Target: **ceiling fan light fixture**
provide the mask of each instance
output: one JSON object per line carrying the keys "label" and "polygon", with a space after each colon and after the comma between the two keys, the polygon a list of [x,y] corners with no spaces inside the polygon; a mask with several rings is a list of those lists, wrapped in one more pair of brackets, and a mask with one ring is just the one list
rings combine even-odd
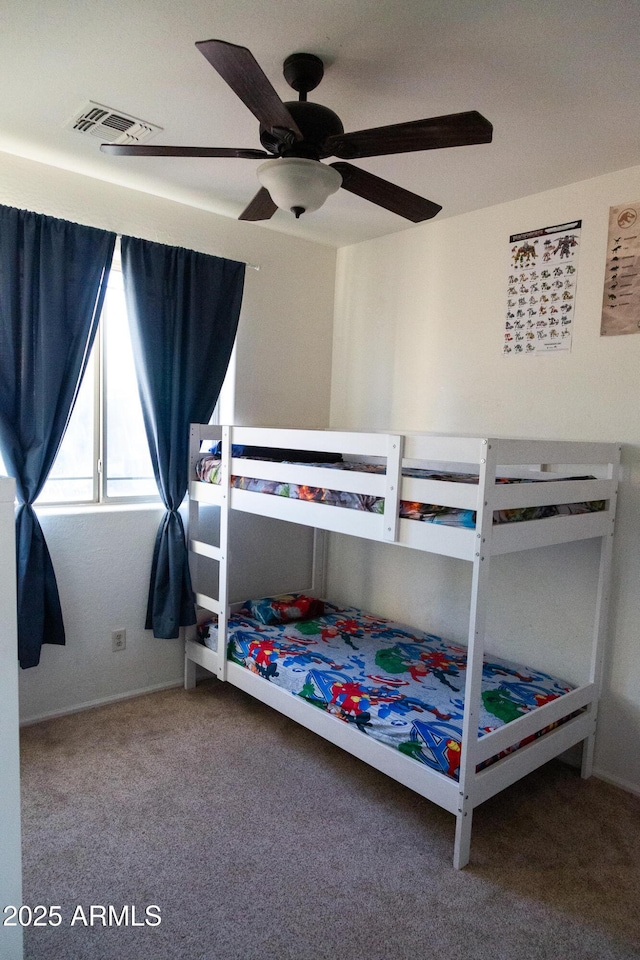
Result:
{"label": "ceiling fan light fixture", "polygon": [[297,219],[304,212],[312,212],[320,208],[331,194],[338,190],[342,182],[342,176],[334,169],[316,160],[293,157],[285,157],[266,161],[258,167],[257,174],[259,181],[268,192],[278,208],[293,211]]}

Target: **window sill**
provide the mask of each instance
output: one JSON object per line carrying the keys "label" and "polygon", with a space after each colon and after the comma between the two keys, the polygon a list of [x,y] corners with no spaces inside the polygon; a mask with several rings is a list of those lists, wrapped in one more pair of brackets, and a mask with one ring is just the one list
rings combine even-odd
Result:
{"label": "window sill", "polygon": [[113,503],[62,504],[50,504],[34,505],[37,516],[64,516],[127,512],[154,511],[165,512],[165,507],[160,499],[153,501],[148,501]]}

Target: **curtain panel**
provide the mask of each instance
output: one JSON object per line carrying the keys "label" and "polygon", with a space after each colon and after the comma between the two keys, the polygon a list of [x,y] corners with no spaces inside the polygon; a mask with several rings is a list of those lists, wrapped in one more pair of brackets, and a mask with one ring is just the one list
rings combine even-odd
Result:
{"label": "curtain panel", "polygon": [[235,339],[243,292],[245,264],[204,254],[129,237],[121,237],[122,272],[144,421],[156,482],[167,511],[159,527],[153,555],[148,600],[146,626],[157,638],[177,638],[180,627],[196,623],[194,596],[191,583],[183,523],[179,510],[188,488],[189,424],[210,420],[221,389]]}
{"label": "curtain panel", "polygon": [[65,634],[57,584],[45,538],[32,505],[43,488],[64,436],[88,361],[104,299],[115,241],[114,233],[0,205],[0,446],[7,470],[16,478],[17,497],[16,532],[18,612],[18,656],[23,669],[39,664],[42,643],[65,644]]}

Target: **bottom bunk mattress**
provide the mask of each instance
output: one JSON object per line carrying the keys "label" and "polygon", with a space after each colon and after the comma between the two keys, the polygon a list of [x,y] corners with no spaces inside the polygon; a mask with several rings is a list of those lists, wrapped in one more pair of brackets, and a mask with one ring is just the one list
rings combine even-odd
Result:
{"label": "bottom bunk mattress", "polygon": [[[443,774],[458,780],[460,762],[466,669],[466,648],[405,625],[307,597],[293,596],[251,601],[229,619],[227,657],[232,661],[392,747]],[[484,657],[478,735],[486,734],[570,691],[573,686],[538,670],[495,657]],[[217,623],[210,620],[199,627],[200,641],[217,650]]]}

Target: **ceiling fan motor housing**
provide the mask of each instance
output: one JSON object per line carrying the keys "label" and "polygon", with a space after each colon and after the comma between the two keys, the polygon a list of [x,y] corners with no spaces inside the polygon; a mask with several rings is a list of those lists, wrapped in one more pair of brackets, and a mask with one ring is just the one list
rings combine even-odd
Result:
{"label": "ceiling fan motor housing", "polygon": [[284,103],[303,135],[303,140],[295,140],[292,136],[287,137],[284,132],[274,132],[262,126],[260,130],[260,140],[265,149],[279,156],[292,156],[318,160],[328,154],[322,150],[327,137],[344,133],[344,127],[339,117],[330,109],[323,105],[307,101],[294,101]]}

